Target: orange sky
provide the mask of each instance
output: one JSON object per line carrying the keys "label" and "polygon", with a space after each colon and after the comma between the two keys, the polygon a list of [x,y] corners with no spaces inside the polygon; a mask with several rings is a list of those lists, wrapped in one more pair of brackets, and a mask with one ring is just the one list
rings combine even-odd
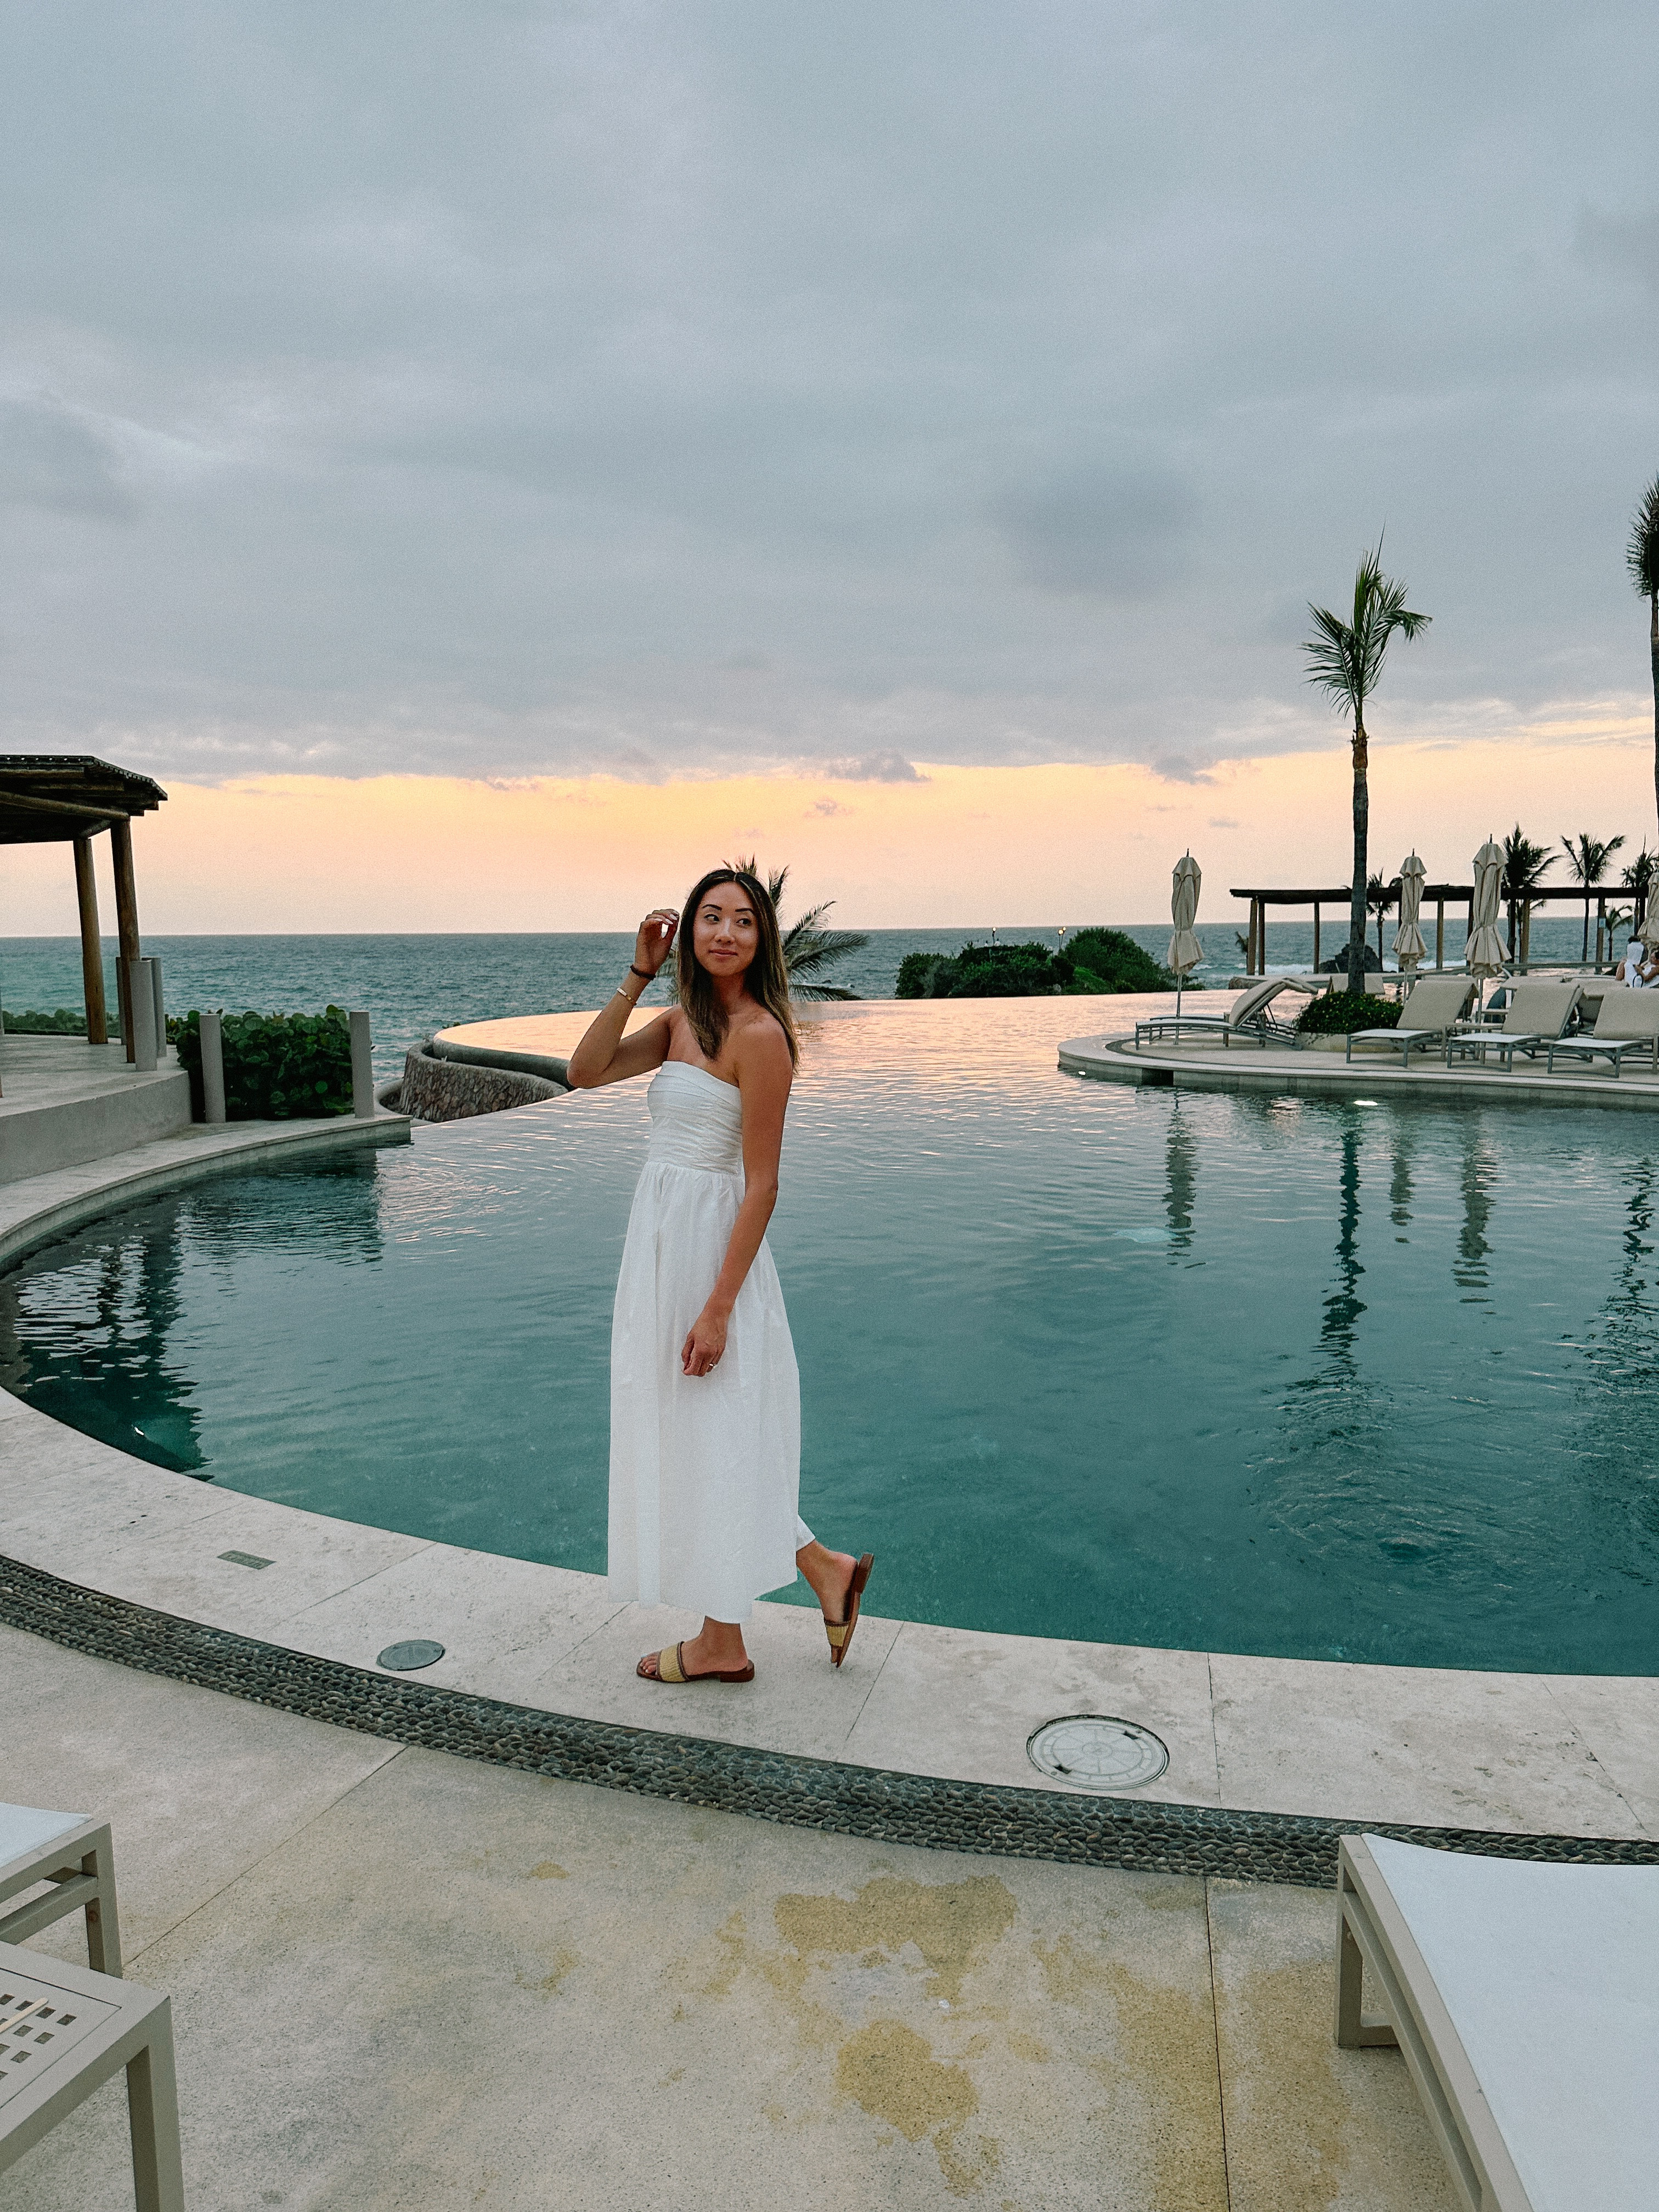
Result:
{"label": "orange sky", "polygon": [[[1171,864],[1188,845],[1205,869],[1201,924],[1243,919],[1225,892],[1235,883],[1344,882],[1348,872],[1348,768],[1346,749],[1220,763],[1199,784],[1167,783],[1141,766],[920,767],[922,781],[881,784],[776,775],[646,784],[605,777],[488,781],[434,777],[264,777],[209,787],[173,782],[167,805],[134,827],[142,925],[155,933],[595,930],[629,927],[653,902],[678,901],[702,868],[741,850],[793,870],[786,906],[831,897],[845,926],[980,927],[1009,922],[1153,921],[1167,912]],[[1652,734],[1628,713],[1585,711],[1503,740],[1374,744],[1371,787],[1372,865],[1391,873],[1414,844],[1434,880],[1467,877],[1470,857],[1486,835],[1519,822],[1540,840],[1571,832],[1651,834],[1654,815]],[[70,933],[76,927],[71,867],[63,848],[9,848],[0,872],[0,936]],[[100,899],[106,929],[114,914],[100,840]]]}

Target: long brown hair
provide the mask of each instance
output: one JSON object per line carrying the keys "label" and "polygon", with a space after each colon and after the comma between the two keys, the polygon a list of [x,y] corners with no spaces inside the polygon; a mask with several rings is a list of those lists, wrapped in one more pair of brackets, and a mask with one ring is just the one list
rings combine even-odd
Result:
{"label": "long brown hair", "polygon": [[793,1064],[799,1064],[799,1047],[791,1010],[787,973],[775,905],[764,885],[748,870],[723,866],[708,872],[688,895],[682,909],[683,921],[676,947],[678,996],[706,1060],[717,1060],[726,1036],[728,1015],[711,976],[697,959],[693,943],[696,915],[708,890],[721,884],[735,884],[744,893],[754,912],[757,928],[756,954],[743,979],[746,993],[775,1018],[783,1030]]}

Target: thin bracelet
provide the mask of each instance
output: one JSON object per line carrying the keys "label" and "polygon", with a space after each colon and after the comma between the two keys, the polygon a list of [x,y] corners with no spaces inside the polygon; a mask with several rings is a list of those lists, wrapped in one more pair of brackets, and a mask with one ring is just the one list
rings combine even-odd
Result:
{"label": "thin bracelet", "polygon": [[640,1002],[639,998],[629,996],[624,988],[619,987],[613,995],[623,996],[630,1007],[637,1007]]}
{"label": "thin bracelet", "polygon": [[653,978],[652,974],[647,971],[641,970],[634,963],[630,963],[629,971],[640,977],[648,985]]}

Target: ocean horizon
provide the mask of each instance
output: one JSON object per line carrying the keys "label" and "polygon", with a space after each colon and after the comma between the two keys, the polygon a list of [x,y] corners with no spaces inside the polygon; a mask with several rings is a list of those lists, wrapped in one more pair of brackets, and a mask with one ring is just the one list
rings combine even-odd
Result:
{"label": "ocean horizon", "polygon": [[[144,933],[144,950],[161,959],[168,1010],[318,1011],[329,1003],[368,1010],[378,1076],[400,1073],[405,1050],[440,1028],[466,1022],[587,1009],[608,998],[629,957],[634,933],[397,932],[227,935]],[[874,931],[831,971],[830,978],[862,998],[891,999],[901,961],[913,951],[951,956],[969,942],[1058,944],[1060,924],[1000,924]],[[61,936],[0,938],[0,1015],[81,1007],[82,991],[79,938]],[[1243,969],[1242,920],[1198,924],[1206,956],[1190,978],[1194,986],[1223,987]],[[1534,916],[1530,948],[1534,963],[1578,957],[1582,918]],[[1311,921],[1267,925],[1268,966],[1304,967],[1313,956]],[[1160,961],[1167,950],[1171,924],[1111,923]],[[115,1005],[115,939],[104,938],[106,1001]],[[1340,920],[1323,927],[1321,949],[1328,955],[1343,941]],[[1462,950],[1448,915],[1448,954]],[[1064,924],[1067,938],[1087,923]]]}

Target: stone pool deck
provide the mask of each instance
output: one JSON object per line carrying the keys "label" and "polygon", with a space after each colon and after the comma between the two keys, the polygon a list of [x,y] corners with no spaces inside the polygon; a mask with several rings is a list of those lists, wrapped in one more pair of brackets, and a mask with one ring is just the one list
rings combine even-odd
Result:
{"label": "stone pool deck", "polygon": [[[723,2212],[736,2205],[982,2207],[989,2212],[1451,2212],[1457,2201],[1398,2052],[1337,2051],[1332,2037],[1334,1900],[1310,1890],[952,1856],[802,1832],[405,1748],[76,1654],[1,1627],[6,1795],[111,1817],[129,1975],[173,1998],[187,2199],[194,2212],[584,2211],[604,2207]],[[5,2177],[7,2212],[115,2212],[131,2204],[123,2087],[118,2078]],[[34,1948],[85,1962],[78,1922],[34,1938]]]}
{"label": "stone pool deck", "polygon": [[1137,1046],[1133,1026],[1066,1039],[1058,1045],[1058,1063],[1063,1073],[1129,1084],[1314,1097],[1382,1097],[1450,1103],[1573,1106],[1638,1112],[1659,1112],[1659,1079],[1632,1066],[1618,1077],[1605,1064],[1595,1069],[1571,1062],[1548,1074],[1542,1057],[1534,1062],[1518,1058],[1509,1072],[1465,1061],[1448,1066],[1432,1053],[1414,1059],[1409,1069],[1401,1066],[1399,1053],[1362,1048],[1349,1061],[1341,1049],[1296,1048],[1206,1040],[1195,1036]]}

